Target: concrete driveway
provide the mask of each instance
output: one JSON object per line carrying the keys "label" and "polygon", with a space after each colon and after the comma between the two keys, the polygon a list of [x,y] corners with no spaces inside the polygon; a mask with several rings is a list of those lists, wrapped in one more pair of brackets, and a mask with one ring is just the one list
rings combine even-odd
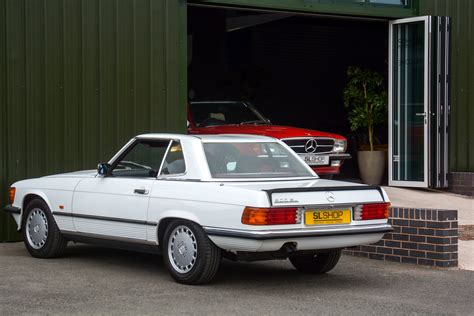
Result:
{"label": "concrete driveway", "polygon": [[392,206],[414,208],[428,208],[435,209],[458,210],[459,225],[474,225],[474,198],[454,194],[446,192],[420,189],[412,189],[393,187],[384,187],[390,199]]}
{"label": "concrete driveway", "polygon": [[254,263],[237,263],[224,261],[214,283],[203,286],[187,286],[174,283],[168,274],[159,256],[106,249],[79,244],[68,247],[65,258],[45,260],[32,258],[27,253],[22,243],[0,244],[0,315],[24,313],[45,314],[199,314],[251,314],[255,315],[334,314],[457,314],[472,315],[474,308],[474,272],[457,270],[443,270],[344,256],[335,270],[324,276],[311,276],[300,274],[293,269],[288,261],[274,261]]}

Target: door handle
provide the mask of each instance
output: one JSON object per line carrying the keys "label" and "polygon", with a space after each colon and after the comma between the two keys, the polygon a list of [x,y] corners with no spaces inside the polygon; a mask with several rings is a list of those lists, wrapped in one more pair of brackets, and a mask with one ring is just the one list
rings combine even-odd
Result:
{"label": "door handle", "polygon": [[137,194],[141,194],[143,195],[148,194],[148,190],[144,189],[134,189],[134,193]]}
{"label": "door handle", "polygon": [[427,114],[426,112],[423,112],[419,113],[415,113],[416,116],[423,116],[424,120],[424,123],[426,126],[427,122]]}

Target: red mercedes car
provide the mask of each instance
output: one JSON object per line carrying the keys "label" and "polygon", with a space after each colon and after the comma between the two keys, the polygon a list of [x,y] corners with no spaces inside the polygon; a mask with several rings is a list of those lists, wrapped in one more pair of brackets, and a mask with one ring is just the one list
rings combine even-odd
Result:
{"label": "red mercedes car", "polygon": [[335,134],[313,130],[284,126],[272,125],[250,102],[236,101],[200,101],[198,102],[190,102],[188,112],[188,132],[191,134],[251,134],[268,136],[280,139],[290,147],[314,170],[320,175],[330,175],[339,174],[343,161],[352,157],[346,153],[347,141],[343,136]]}

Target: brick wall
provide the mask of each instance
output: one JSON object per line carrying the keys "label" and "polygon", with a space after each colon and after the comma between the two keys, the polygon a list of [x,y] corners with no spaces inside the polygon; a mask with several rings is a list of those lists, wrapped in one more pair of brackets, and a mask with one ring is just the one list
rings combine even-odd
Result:
{"label": "brick wall", "polygon": [[449,191],[458,194],[470,196],[474,196],[474,172],[451,172],[449,175]]}
{"label": "brick wall", "polygon": [[375,244],[346,248],[345,253],[351,255],[389,261],[405,263],[410,263],[428,266],[447,267],[456,267],[458,264],[458,231],[457,210],[451,210],[417,209],[392,207],[389,222],[393,227],[394,231],[385,235],[382,240]]}

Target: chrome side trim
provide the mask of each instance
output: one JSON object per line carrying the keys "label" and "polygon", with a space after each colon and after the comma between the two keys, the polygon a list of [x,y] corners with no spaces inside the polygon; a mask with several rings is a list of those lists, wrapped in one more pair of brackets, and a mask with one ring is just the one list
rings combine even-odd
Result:
{"label": "chrome side trim", "polygon": [[319,228],[303,229],[273,230],[248,230],[232,229],[213,227],[203,227],[207,234],[213,236],[219,236],[239,238],[262,240],[270,239],[291,238],[326,236],[351,235],[356,234],[374,234],[387,233],[393,231],[392,225],[386,224],[374,224],[372,225],[344,227]]}
{"label": "chrome side trim", "polygon": [[154,246],[158,245],[156,242],[139,239],[120,237],[105,235],[89,233],[79,232],[73,231],[61,230],[61,233],[68,239],[75,241],[89,243],[98,243],[101,241],[109,241],[125,243],[134,244]]}
{"label": "chrome side trim", "polygon": [[75,213],[61,212],[56,211],[52,213],[55,216],[61,216],[79,218],[98,220],[104,221],[108,221],[126,223],[135,224],[146,225],[157,226],[158,224],[159,223],[149,221],[121,218],[109,217],[92,215]]}

